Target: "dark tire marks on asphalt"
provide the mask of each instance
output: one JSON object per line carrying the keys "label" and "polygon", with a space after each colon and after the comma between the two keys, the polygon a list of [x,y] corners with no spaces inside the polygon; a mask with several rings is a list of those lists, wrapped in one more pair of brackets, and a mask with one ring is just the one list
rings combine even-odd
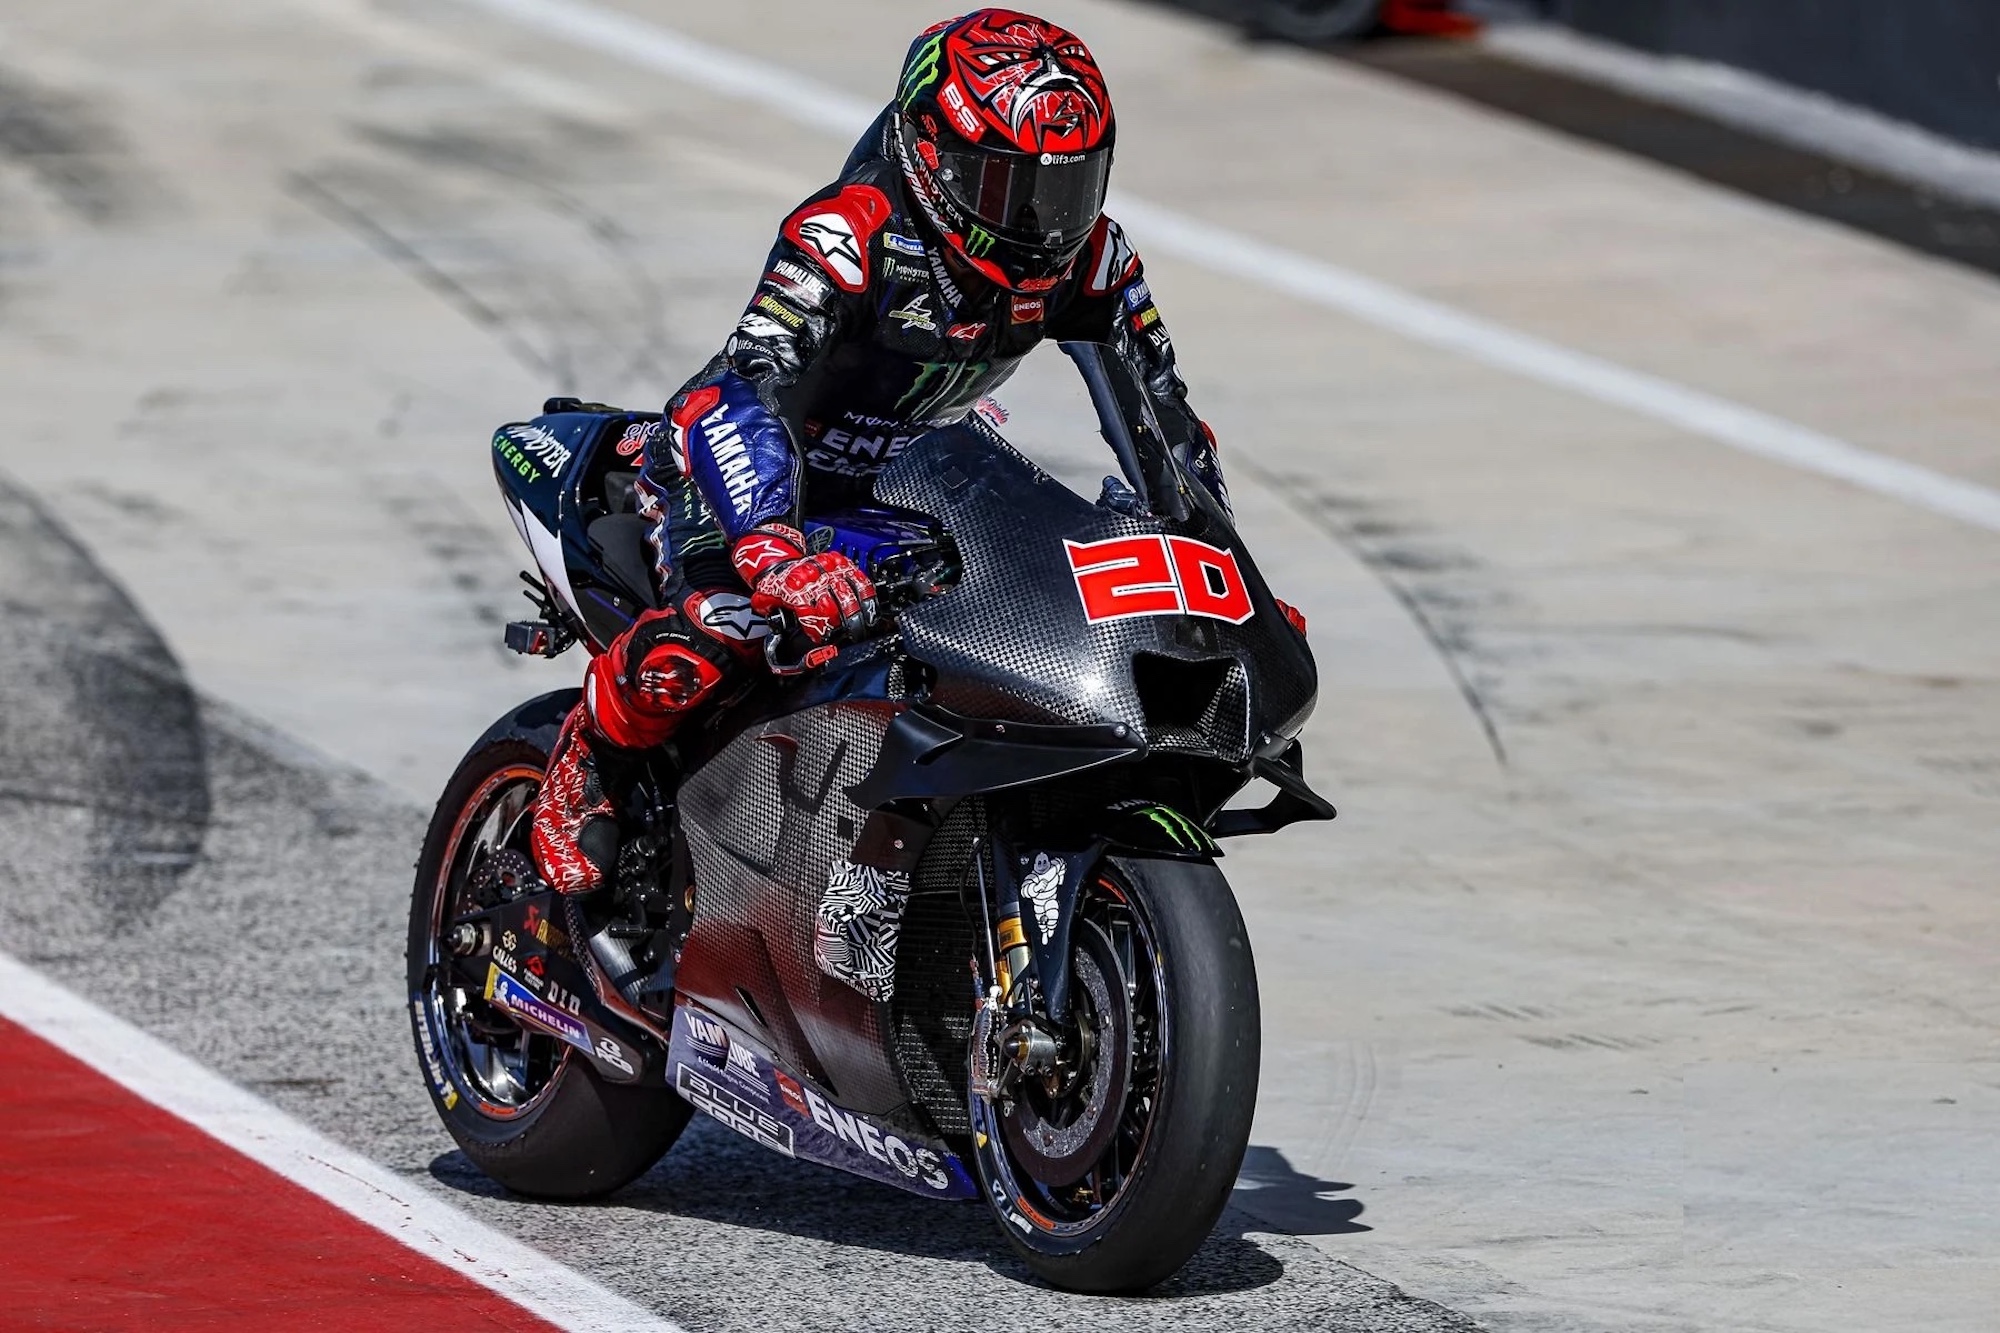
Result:
{"label": "dark tire marks on asphalt", "polygon": [[70,212],[89,223],[105,224],[128,212],[136,201],[133,177],[119,138],[95,115],[86,99],[40,86],[16,72],[0,69],[0,160],[16,163],[44,190]]}
{"label": "dark tire marks on asphalt", "polygon": [[1277,473],[1238,452],[1230,457],[1229,467],[1254,477],[1303,519],[1358,560],[1397,602],[1440,660],[1480,730],[1498,768],[1509,768],[1509,757],[1485,691],[1476,678],[1478,669],[1468,626],[1459,618],[1446,618],[1436,613],[1452,609],[1455,600],[1440,592],[1414,589],[1403,575],[1407,573],[1430,573],[1467,563],[1461,557],[1419,553],[1383,546],[1358,524],[1342,521],[1342,510],[1356,507],[1354,500],[1322,494],[1315,478]]}
{"label": "dark tire marks on asphalt", "polygon": [[550,392],[606,392],[607,386],[633,389],[649,400],[659,400],[681,377],[672,373],[667,294],[645,265],[638,240],[610,213],[559,184],[565,159],[618,146],[616,136],[559,133],[549,143],[499,139],[443,124],[416,129],[400,124],[394,129],[363,125],[354,130],[356,141],[375,152],[365,160],[341,158],[287,176],[285,186],[294,197],[358,239],[497,339],[510,357],[542,379]]}
{"label": "dark tire marks on asphalt", "polygon": [[0,679],[6,682],[0,702],[0,803],[55,826],[74,816],[84,820],[88,863],[87,896],[113,932],[140,925],[175,892],[200,853],[211,816],[204,739],[193,694],[172,652],[127,596],[67,531],[21,490],[0,477]]}

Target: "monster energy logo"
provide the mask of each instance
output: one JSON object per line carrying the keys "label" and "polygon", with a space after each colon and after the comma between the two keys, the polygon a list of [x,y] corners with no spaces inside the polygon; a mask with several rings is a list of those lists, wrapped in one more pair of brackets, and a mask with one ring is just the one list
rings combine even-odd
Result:
{"label": "monster energy logo", "polygon": [[1160,827],[1175,846],[1204,851],[1214,850],[1214,842],[1204,830],[1176,810],[1163,805],[1146,805],[1133,812],[1147,818]]}
{"label": "monster energy logo", "polygon": [[980,226],[974,225],[970,230],[966,245],[966,253],[972,258],[980,258],[990,254],[996,243],[995,236]]}
{"label": "monster energy logo", "polygon": [[937,81],[940,73],[941,45],[945,34],[939,33],[927,39],[906,64],[903,79],[898,94],[898,101],[907,107]]}
{"label": "monster energy logo", "polygon": [[967,363],[926,362],[908,391],[896,402],[894,410],[901,414],[912,403],[927,404],[944,401],[983,376],[992,364],[987,360]]}

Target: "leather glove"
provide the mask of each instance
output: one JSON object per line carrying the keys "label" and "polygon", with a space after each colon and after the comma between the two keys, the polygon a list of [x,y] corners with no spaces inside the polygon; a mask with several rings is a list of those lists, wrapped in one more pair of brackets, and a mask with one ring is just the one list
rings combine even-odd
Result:
{"label": "leather glove", "polygon": [[761,616],[780,609],[787,611],[804,634],[815,644],[826,644],[838,636],[853,638],[865,633],[878,621],[877,591],[868,576],[846,556],[837,552],[807,553],[802,533],[782,524],[765,524],[751,530],[733,543],[732,560],[740,576],[752,590],[751,609]]}

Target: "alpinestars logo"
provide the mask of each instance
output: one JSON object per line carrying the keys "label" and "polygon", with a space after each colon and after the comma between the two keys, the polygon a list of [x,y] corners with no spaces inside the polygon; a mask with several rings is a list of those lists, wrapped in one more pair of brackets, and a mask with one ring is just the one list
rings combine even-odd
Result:
{"label": "alpinestars logo", "polygon": [[685,603],[686,613],[714,637],[737,641],[751,641],[768,636],[770,629],[767,622],[752,611],[750,599],[738,593],[725,592],[698,592],[690,596]]}
{"label": "alpinestars logo", "polygon": [[1099,234],[1093,239],[1093,265],[1086,287],[1087,295],[1102,295],[1115,289],[1129,277],[1137,262],[1137,255],[1120,226],[1108,217],[1099,222]]}
{"label": "alpinestars logo", "polygon": [[821,255],[834,275],[845,286],[858,290],[866,283],[860,251],[854,231],[846,219],[837,213],[814,214],[800,223],[797,228],[801,239]]}

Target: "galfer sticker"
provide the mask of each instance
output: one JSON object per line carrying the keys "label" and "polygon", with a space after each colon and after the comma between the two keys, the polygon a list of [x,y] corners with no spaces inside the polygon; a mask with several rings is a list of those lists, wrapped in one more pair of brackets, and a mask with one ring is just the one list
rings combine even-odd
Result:
{"label": "galfer sticker", "polygon": [[1137,616],[1189,615],[1242,624],[1255,614],[1251,598],[1233,552],[1182,536],[1145,535],[1085,543],[1063,540],[1087,622],[1094,624]]}

